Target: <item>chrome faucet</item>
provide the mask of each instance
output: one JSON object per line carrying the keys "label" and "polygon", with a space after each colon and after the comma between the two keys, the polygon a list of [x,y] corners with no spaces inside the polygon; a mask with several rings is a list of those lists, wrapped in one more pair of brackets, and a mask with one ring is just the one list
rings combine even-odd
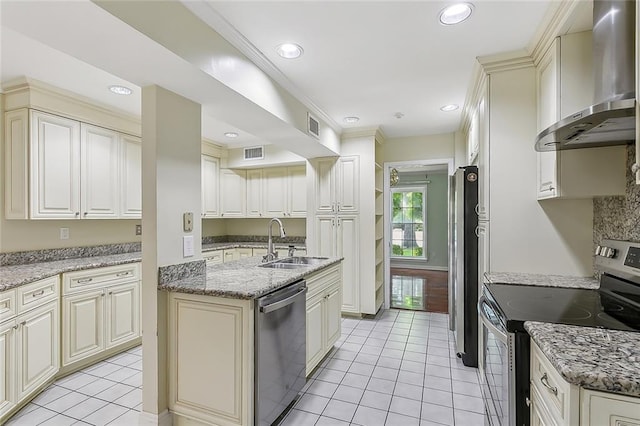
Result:
{"label": "chrome faucet", "polygon": [[272,226],[273,222],[278,223],[280,230],[281,237],[283,238],[287,237],[282,223],[280,219],[276,218],[272,218],[268,225],[268,241],[267,254],[263,258],[263,262],[267,262],[272,260],[277,259],[278,255],[274,248],[272,237]]}

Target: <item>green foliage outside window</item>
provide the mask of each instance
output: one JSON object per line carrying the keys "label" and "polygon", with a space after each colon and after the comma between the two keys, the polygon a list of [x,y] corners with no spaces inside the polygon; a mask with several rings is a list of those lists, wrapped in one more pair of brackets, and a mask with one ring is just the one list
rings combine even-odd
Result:
{"label": "green foliage outside window", "polygon": [[409,190],[405,191],[398,190],[393,192],[392,203],[393,207],[392,216],[392,255],[399,257],[423,257],[424,231],[424,205],[423,207],[424,193],[421,191],[413,191]]}

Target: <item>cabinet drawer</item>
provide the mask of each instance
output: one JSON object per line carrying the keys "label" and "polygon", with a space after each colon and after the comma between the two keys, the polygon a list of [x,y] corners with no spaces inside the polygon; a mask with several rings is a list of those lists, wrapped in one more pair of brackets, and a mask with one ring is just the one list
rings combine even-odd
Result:
{"label": "cabinet drawer", "polygon": [[203,254],[204,259],[210,263],[215,264],[223,263],[223,252],[220,250],[216,250],[218,251],[207,252]]}
{"label": "cabinet drawer", "polygon": [[13,317],[17,314],[16,303],[16,289],[12,289],[0,293],[0,322],[2,322]]}
{"label": "cabinet drawer", "polygon": [[575,410],[578,405],[579,395],[579,390],[564,380],[546,358],[537,345],[532,344],[531,369],[531,384],[537,391],[552,417],[557,418],[561,424],[569,424],[571,418],[575,418],[571,414],[571,410]]}
{"label": "cabinet drawer", "polygon": [[46,304],[50,301],[55,300],[59,297],[59,277],[58,275],[48,278],[23,286],[17,288],[17,312],[21,313],[33,308]]}
{"label": "cabinet drawer", "polygon": [[133,263],[129,264],[119,265],[114,266],[90,269],[63,274],[63,294],[67,294],[107,285],[114,285],[127,282],[140,280],[140,263]]}
{"label": "cabinet drawer", "polygon": [[315,273],[306,278],[308,292],[307,290],[308,297],[310,297],[317,293],[324,291],[333,283],[341,279],[340,265],[336,264]]}

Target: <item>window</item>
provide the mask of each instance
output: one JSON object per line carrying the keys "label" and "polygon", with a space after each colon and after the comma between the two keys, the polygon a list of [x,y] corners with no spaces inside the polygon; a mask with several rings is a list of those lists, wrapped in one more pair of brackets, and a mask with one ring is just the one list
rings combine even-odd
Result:
{"label": "window", "polygon": [[426,238],[424,226],[425,222],[425,188],[399,188],[392,190],[392,257],[417,258],[426,258],[425,254]]}

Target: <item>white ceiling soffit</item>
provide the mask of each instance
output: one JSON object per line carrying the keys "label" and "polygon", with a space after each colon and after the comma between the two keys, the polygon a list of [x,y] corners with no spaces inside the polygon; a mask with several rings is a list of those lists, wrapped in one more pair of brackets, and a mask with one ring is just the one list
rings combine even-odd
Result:
{"label": "white ceiling soffit", "polygon": [[[69,2],[1,2],[2,12],[2,25],[98,68],[141,87],[156,84],[201,104],[203,108],[203,115],[228,123],[261,139],[273,142],[306,158],[334,155],[332,151],[279,117],[239,94],[201,69],[115,17],[92,2],[84,0]],[[191,27],[176,27],[171,20],[177,16],[164,16],[163,24],[154,19],[169,34],[191,33]],[[163,17],[154,8],[175,3],[163,2],[147,2],[146,7],[154,7],[153,16]],[[114,2],[122,5],[127,4],[136,9],[137,4],[146,2]],[[47,64],[49,68],[57,64]]]}
{"label": "white ceiling soffit", "polygon": [[[190,9],[286,87],[279,77],[283,75],[297,89],[291,91],[297,98],[303,94],[339,124],[347,116],[360,116],[358,127],[379,127],[388,138],[394,138],[453,132],[458,129],[462,110],[445,113],[439,107],[449,104],[463,105],[476,57],[523,49],[530,42],[551,0],[474,1],[475,7],[472,18],[460,25],[445,26],[438,23],[438,12],[448,4],[444,1],[405,1],[397,0],[375,1],[267,1],[197,0],[189,3]],[[280,58],[275,51],[276,46],[285,41],[299,43],[305,50],[304,56],[294,61]],[[207,12],[203,1],[216,13]]]}

